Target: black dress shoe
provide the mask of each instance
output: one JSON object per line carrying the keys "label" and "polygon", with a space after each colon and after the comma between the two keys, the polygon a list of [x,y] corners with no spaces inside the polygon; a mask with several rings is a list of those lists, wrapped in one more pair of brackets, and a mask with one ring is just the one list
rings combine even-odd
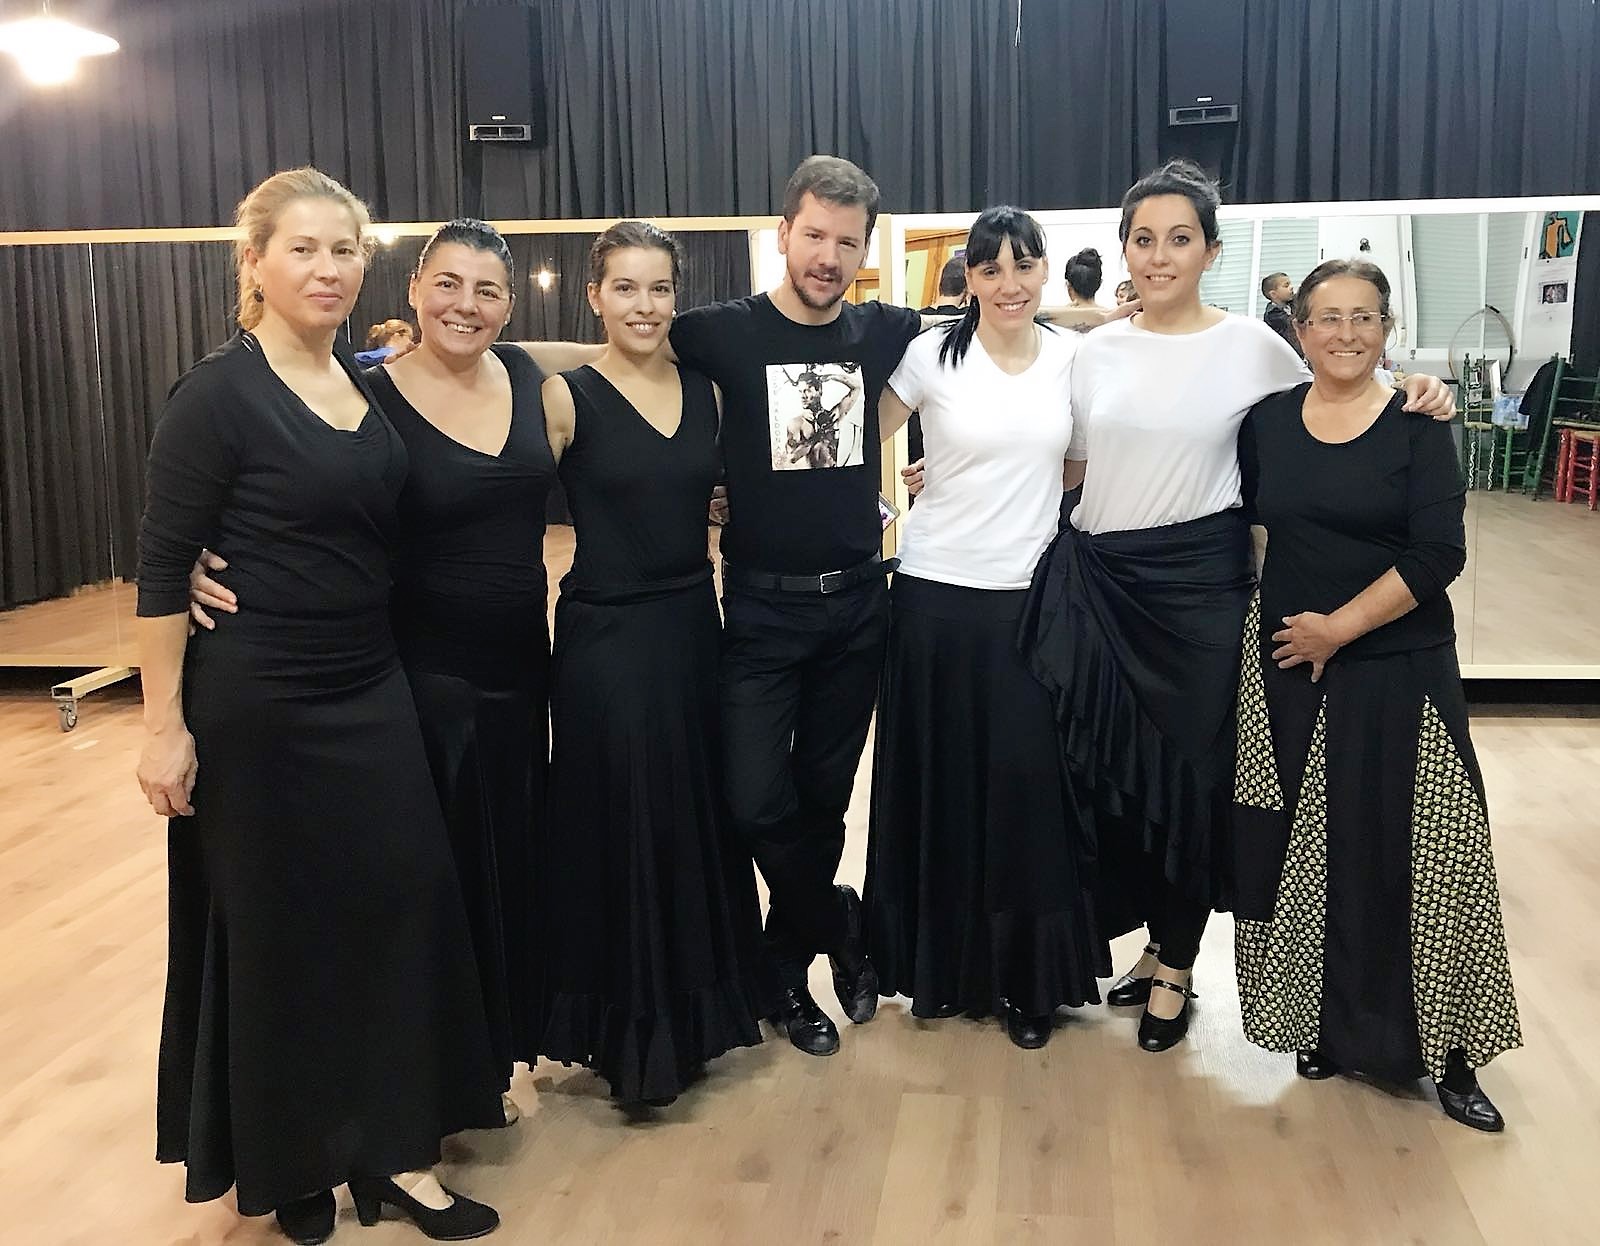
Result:
{"label": "black dress shoe", "polygon": [[951,1003],[937,1005],[928,1015],[930,1019],[946,1019],[960,1016],[965,1011],[960,1004]]}
{"label": "black dress shoe", "polygon": [[1324,1080],[1337,1075],[1342,1071],[1339,1065],[1318,1049],[1296,1051],[1296,1073],[1302,1078],[1309,1080]]}
{"label": "black dress shoe", "polygon": [[785,1032],[791,1044],[804,1053],[816,1056],[829,1056],[838,1051],[840,1046],[839,1032],[833,1022],[820,1008],[806,987],[787,987],[780,1010],[771,1018],[774,1025]]}
{"label": "black dress shoe", "polygon": [[1475,1073],[1465,1062],[1464,1054],[1457,1049],[1447,1055],[1446,1076],[1435,1084],[1441,1106],[1450,1118],[1470,1128],[1484,1132],[1496,1133],[1504,1130],[1505,1122],[1503,1116],[1478,1084]]}
{"label": "black dress shoe", "polygon": [[1008,1037],[1018,1047],[1031,1050],[1044,1047],[1049,1040],[1053,1029],[1053,1017],[1049,1015],[1036,1016],[1025,1014],[1008,1004],[1005,1011],[1005,1020]]}
{"label": "black dress shoe", "polygon": [[852,887],[839,884],[836,888],[844,911],[846,931],[845,943],[838,953],[829,956],[834,988],[844,1013],[854,1024],[862,1024],[872,1019],[877,1009],[879,997],[879,980],[866,951],[863,908],[861,898]]}
{"label": "black dress shoe", "polygon": [[485,1236],[499,1226],[499,1215],[493,1208],[440,1185],[453,1201],[444,1209],[430,1208],[404,1191],[391,1179],[352,1176],[349,1183],[360,1223],[369,1227],[378,1223],[383,1205],[387,1204],[403,1212],[426,1237],[440,1241],[460,1241]]}
{"label": "black dress shoe", "polygon": [[1188,1030],[1192,1011],[1191,1002],[1197,995],[1186,987],[1157,978],[1152,978],[1152,984],[1185,996],[1182,1007],[1176,1017],[1169,1019],[1159,1018],[1147,1011],[1142,1015],[1138,1033],[1138,1041],[1141,1048],[1151,1052],[1163,1052],[1176,1045],[1184,1039]]}
{"label": "black dress shoe", "polygon": [[281,1206],[275,1212],[280,1229],[289,1240],[302,1246],[315,1246],[330,1239],[335,1227],[335,1199],[331,1190],[325,1190]]}
{"label": "black dress shoe", "polygon": [[[1121,976],[1107,993],[1106,1002],[1109,1006],[1120,1007],[1143,1007],[1149,1000],[1152,979],[1148,977],[1135,977],[1131,971]],[[1159,950],[1155,944],[1147,944],[1144,951],[1154,956]]]}

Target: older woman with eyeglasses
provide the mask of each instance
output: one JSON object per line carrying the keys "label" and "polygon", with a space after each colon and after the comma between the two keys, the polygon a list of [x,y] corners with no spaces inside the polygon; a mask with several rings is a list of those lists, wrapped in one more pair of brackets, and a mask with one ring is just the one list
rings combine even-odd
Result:
{"label": "older woman with eyeglasses", "polygon": [[1389,283],[1379,268],[1361,260],[1332,260],[1308,275],[1294,301],[1294,319],[1315,380],[1257,403],[1240,431],[1244,501],[1269,534],[1259,593],[1259,645],[1245,650],[1239,702],[1236,959],[1245,1031],[1269,1051],[1296,1051],[1299,1075],[1317,1081],[1348,1069],[1394,1083],[1432,1076],[1446,1114],[1473,1129],[1495,1132],[1505,1124],[1473,1072],[1501,1052],[1521,1045],[1480,774],[1470,738],[1447,587],[1465,566],[1464,491],[1449,427],[1402,413],[1402,398],[1373,378],[1391,322]]}

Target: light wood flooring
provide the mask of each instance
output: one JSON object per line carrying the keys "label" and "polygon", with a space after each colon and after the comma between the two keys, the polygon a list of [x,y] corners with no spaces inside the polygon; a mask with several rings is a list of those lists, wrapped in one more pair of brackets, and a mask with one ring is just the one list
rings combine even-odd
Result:
{"label": "light wood flooring", "polygon": [[[588,1072],[546,1064],[518,1073],[513,1092],[527,1116],[510,1131],[462,1135],[448,1143],[446,1178],[501,1209],[500,1243],[758,1244],[1265,1243],[1585,1243],[1600,1240],[1591,1195],[1600,1163],[1600,959],[1591,933],[1600,925],[1600,716],[1588,712],[1496,708],[1473,721],[1489,791],[1506,920],[1527,1045],[1489,1066],[1482,1079],[1511,1122],[1504,1136],[1479,1136],[1444,1119],[1426,1085],[1401,1097],[1357,1081],[1299,1082],[1289,1058],[1256,1051],[1240,1035],[1228,918],[1216,919],[1198,968],[1199,1012],[1188,1044],[1158,1057],[1134,1047],[1135,1017],[1092,1007],[1067,1016],[1045,1051],[1020,1052],[992,1021],[917,1022],[894,1000],[866,1027],[843,1026],[844,1050],[830,1060],[801,1056],[780,1037],[714,1062],[705,1082],[650,1122],[628,1123]],[[153,1161],[154,1066],[164,968],[164,826],[143,804],[132,776],[141,718],[133,684],[95,694],[74,733],[60,733],[48,703],[14,673],[0,675],[0,1156],[0,1243],[33,1246],[184,1246],[282,1242],[271,1219],[241,1220],[226,1200],[198,1207],[182,1203],[182,1170]],[[337,1243],[379,1246],[424,1240],[401,1221],[363,1230],[342,1194]],[[858,777],[843,878],[861,881],[867,768]],[[822,1005],[839,1016],[820,963],[812,983]],[[1138,949],[1130,938],[1116,948],[1123,967]]]}

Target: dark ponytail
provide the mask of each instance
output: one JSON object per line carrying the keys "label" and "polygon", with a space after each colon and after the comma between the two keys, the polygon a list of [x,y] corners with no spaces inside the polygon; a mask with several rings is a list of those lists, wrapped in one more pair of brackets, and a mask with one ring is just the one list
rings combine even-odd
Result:
{"label": "dark ponytail", "polygon": [[[1042,229],[1030,215],[1015,206],[997,206],[985,210],[974,223],[969,232],[964,257],[968,272],[999,257],[1002,244],[1010,242],[1013,257],[1045,258],[1045,237]],[[979,322],[980,310],[978,299],[969,297],[968,305],[959,319],[943,328],[945,338],[940,347],[938,358],[940,364],[954,366],[963,361]]]}

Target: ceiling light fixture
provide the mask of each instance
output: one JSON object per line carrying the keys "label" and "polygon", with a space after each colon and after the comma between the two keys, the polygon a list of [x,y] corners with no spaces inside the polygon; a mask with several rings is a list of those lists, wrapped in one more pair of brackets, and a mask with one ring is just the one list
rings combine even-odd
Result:
{"label": "ceiling light fixture", "polygon": [[120,46],[115,39],[53,16],[46,0],[40,16],[0,23],[0,51],[10,54],[17,62],[27,80],[39,86],[55,86],[69,81],[75,76],[80,60],[86,57],[105,55],[118,51]]}

